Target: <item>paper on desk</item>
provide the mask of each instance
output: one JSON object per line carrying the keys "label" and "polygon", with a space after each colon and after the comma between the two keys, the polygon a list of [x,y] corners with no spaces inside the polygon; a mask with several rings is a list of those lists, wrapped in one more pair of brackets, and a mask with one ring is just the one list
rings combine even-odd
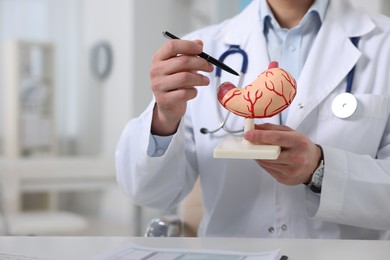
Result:
{"label": "paper on desk", "polygon": [[116,260],[120,259],[127,260],[172,260],[176,259],[185,260],[279,260],[281,256],[279,249],[271,251],[253,253],[249,253],[233,251],[210,250],[194,249],[157,248],[149,247],[143,247],[130,243],[111,252],[107,252],[101,255],[93,257],[91,260]]}

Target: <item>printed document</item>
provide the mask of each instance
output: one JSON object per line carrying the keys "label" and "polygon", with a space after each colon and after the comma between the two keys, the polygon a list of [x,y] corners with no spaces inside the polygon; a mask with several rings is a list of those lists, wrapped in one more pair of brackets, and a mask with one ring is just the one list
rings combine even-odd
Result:
{"label": "printed document", "polygon": [[270,251],[253,253],[249,253],[233,251],[229,251],[194,249],[155,248],[151,247],[144,247],[129,243],[118,249],[92,258],[92,260],[277,260],[281,259],[280,249]]}

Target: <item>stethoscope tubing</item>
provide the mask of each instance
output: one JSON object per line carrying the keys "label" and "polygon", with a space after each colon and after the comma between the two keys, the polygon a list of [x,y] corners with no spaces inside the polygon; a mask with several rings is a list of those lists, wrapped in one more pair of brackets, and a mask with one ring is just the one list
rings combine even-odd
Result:
{"label": "stethoscope tubing", "polygon": [[[230,55],[238,54],[242,56],[242,64],[238,83],[238,87],[241,88],[243,84],[243,79],[247,71],[249,59],[246,51],[242,49],[239,45],[230,45],[228,49],[220,56],[219,61],[224,62],[225,59]],[[232,112],[228,112],[225,118],[223,118],[222,112],[220,107],[217,101],[217,108],[220,125],[215,130],[210,130],[204,127],[199,130],[203,134],[212,134],[217,132],[222,129],[231,134],[239,133],[244,131],[244,129],[233,130],[229,129],[225,126],[228,119],[231,113]],[[221,83],[221,79],[222,69],[218,67],[216,69],[216,91]]]}
{"label": "stethoscope tubing", "polygon": [[[355,65],[348,74],[347,77],[347,81],[346,88],[345,92],[337,95],[334,99],[332,103],[332,107],[331,107],[333,114],[337,117],[341,119],[345,119],[350,117],[354,114],[357,109],[358,105],[358,102],[356,98],[352,93],[352,89],[356,65]],[[353,44],[356,48],[358,48],[358,44],[360,40],[360,37],[352,37],[350,39]]]}
{"label": "stethoscope tubing", "polygon": [[[352,93],[352,89],[354,76],[356,67],[355,65],[348,74],[347,79],[346,93]],[[350,39],[352,43],[353,43],[356,48],[358,48],[359,40],[360,42],[360,37],[353,37],[351,38]]]}

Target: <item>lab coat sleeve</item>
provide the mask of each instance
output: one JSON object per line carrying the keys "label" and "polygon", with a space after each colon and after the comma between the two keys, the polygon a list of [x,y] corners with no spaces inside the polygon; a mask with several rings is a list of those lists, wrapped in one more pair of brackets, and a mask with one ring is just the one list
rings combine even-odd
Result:
{"label": "lab coat sleeve", "polygon": [[191,158],[191,143],[185,141],[186,137],[186,133],[185,118],[183,118],[176,133],[173,137],[164,155],[157,157],[151,157],[147,153],[150,137],[150,131],[154,102],[152,102],[146,110],[137,118],[130,120],[126,126],[120,138],[116,151],[116,166],[117,180],[122,190],[133,199],[136,204],[151,207],[162,210],[168,210],[175,206],[190,192],[197,177],[196,171],[191,167],[194,163],[188,163],[187,155]]}
{"label": "lab coat sleeve", "polygon": [[[375,159],[367,155],[361,155],[344,151],[330,147],[323,147],[325,156],[325,169],[323,182],[321,196],[315,195],[311,192],[307,191],[309,198],[308,208],[309,214],[316,218],[324,221],[372,229],[383,230],[390,230],[390,155],[390,144],[381,150],[388,157],[380,159]],[[316,207],[316,201],[320,203]]]}

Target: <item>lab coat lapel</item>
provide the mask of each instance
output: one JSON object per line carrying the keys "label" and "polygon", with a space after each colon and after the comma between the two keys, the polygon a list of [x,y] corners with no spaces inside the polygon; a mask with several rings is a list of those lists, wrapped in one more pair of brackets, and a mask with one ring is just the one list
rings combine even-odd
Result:
{"label": "lab coat lapel", "polygon": [[[348,6],[338,6],[341,11],[336,11],[335,3],[340,1],[331,1],[327,14],[325,19],[311,50],[297,83],[297,93],[293,102],[290,106],[289,112],[286,124],[294,129],[298,128],[301,123],[346,77],[348,73],[355,65],[361,55],[360,51],[351,43],[350,37],[355,36],[361,36],[363,32],[360,28],[352,28],[348,23],[355,22],[349,17],[343,17],[342,10],[348,11]],[[366,31],[371,30],[367,25]],[[346,13],[344,15],[352,15]]]}

